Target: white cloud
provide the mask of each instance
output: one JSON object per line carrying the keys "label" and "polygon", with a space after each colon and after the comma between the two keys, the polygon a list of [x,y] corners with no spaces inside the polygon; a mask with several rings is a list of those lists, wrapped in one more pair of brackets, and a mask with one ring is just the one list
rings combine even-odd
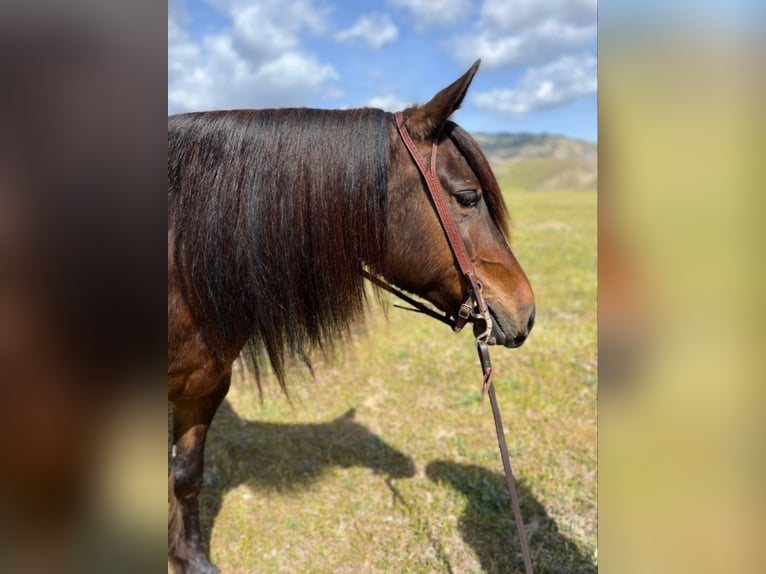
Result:
{"label": "white cloud", "polygon": [[495,89],[473,95],[473,101],[478,108],[520,116],[568,104],[580,98],[594,94],[597,90],[597,60],[589,54],[581,54],[577,56],[565,56],[547,65],[537,68],[531,68],[526,71],[513,89]]}
{"label": "white cloud", "polygon": [[411,13],[413,17],[413,22],[416,27],[421,30],[434,26],[455,24],[465,18],[471,9],[471,0],[389,0],[390,4],[402,8],[408,9]]}
{"label": "white cloud", "polygon": [[192,110],[300,105],[309,97],[338,91],[332,85],[339,73],[332,67],[301,47],[302,34],[320,34],[326,30],[326,12],[311,0],[294,0],[290,1],[262,0],[256,3],[244,0],[211,0],[213,4],[230,19],[231,25],[220,32],[197,39],[190,37],[188,15],[179,6],[180,2],[174,2],[168,16],[168,112],[173,113]]}
{"label": "white cloud", "polygon": [[492,23],[495,27],[508,31],[518,31],[544,20],[556,19],[580,26],[588,26],[595,23],[597,4],[595,0],[484,0],[479,13],[488,23]]}
{"label": "white cloud", "polygon": [[413,105],[413,102],[408,102],[401,99],[394,95],[384,95],[380,96],[376,96],[372,98],[365,103],[365,106],[369,107],[382,109],[391,112],[401,111]]}
{"label": "white cloud", "polygon": [[[265,25],[269,25],[273,22],[278,22],[280,27],[287,30],[306,29],[316,34],[326,31],[331,8],[321,0],[205,0],[206,3],[212,5],[221,12],[229,15],[242,13],[248,11],[255,11],[263,16]],[[260,22],[253,22],[256,27],[251,31],[257,35]]]}
{"label": "white cloud", "polygon": [[398,36],[398,29],[387,14],[371,13],[360,17],[351,27],[336,34],[336,39],[342,41],[348,41],[359,40],[371,48],[377,50],[386,44],[395,40]]}
{"label": "white cloud", "polygon": [[507,68],[542,64],[574,52],[580,52],[594,43],[596,36],[596,0],[484,0],[480,9],[480,15],[476,30],[471,33],[458,35],[449,44],[456,60],[467,66],[477,58],[482,58],[483,66],[491,68]]}

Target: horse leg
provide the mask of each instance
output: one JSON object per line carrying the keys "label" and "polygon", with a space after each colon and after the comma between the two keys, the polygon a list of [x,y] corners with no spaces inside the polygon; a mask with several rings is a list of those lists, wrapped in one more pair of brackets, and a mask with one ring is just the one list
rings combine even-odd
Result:
{"label": "horse leg", "polygon": [[207,431],[215,413],[226,395],[230,386],[231,372],[230,369],[215,387],[212,393],[194,401],[174,401],[173,424],[173,436],[175,452],[171,473],[169,477],[169,541],[168,554],[175,571],[181,574],[216,574],[220,571],[211,564],[204,551],[201,538],[199,518],[199,496],[202,485],[204,461],[204,448]]}

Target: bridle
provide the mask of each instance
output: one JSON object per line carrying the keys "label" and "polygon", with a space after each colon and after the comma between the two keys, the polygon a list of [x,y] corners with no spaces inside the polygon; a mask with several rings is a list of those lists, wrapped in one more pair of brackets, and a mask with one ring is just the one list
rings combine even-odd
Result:
{"label": "bridle", "polygon": [[458,266],[461,276],[466,280],[468,297],[461,305],[456,317],[452,318],[449,314],[442,315],[410,297],[373,274],[363,271],[365,277],[380,287],[386,289],[412,305],[416,311],[426,314],[451,326],[455,332],[459,332],[471,319],[479,328],[475,341],[483,373],[482,394],[488,394],[494,418],[499,446],[512,505],[525,567],[526,574],[532,574],[532,565],[517,493],[511,467],[500,414],[492,382],[492,368],[489,355],[488,342],[492,329],[492,317],[482,295],[482,288],[458,231],[436,173],[436,159],[438,148],[438,137],[433,140],[429,170],[407,130],[402,112],[395,113],[396,125],[401,138],[424,179],[431,199],[438,217]]}

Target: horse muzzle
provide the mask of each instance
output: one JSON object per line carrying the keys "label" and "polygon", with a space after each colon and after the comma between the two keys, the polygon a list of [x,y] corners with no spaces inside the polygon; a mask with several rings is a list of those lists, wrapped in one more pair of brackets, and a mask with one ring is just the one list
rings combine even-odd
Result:
{"label": "horse muzzle", "polygon": [[[524,327],[520,327],[519,322],[511,317],[503,310],[499,308],[493,308],[492,302],[487,302],[492,320],[492,329],[488,341],[488,345],[500,345],[509,348],[517,348],[523,344],[534,326],[536,310],[534,304],[528,313],[523,314],[522,323]],[[474,324],[474,335],[478,335],[483,330],[481,325]]]}

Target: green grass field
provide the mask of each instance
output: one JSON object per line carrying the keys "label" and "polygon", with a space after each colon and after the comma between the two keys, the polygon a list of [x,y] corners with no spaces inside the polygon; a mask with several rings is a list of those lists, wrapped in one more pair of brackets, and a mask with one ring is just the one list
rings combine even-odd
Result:
{"label": "green grass field", "polygon": [[[265,375],[263,404],[253,383],[240,373],[209,434],[202,505],[203,529],[210,537],[210,555],[224,573],[279,572],[302,573],[419,572],[506,572],[523,571],[488,402],[481,399],[478,362],[470,333],[452,334],[446,326],[418,315],[372,303],[367,319],[332,360],[315,360],[315,380],[299,365],[290,374],[291,405],[280,393],[275,379]],[[530,193],[513,191],[506,196],[512,215],[512,245],[535,290],[538,314],[535,329],[520,350],[492,349],[496,386],[537,572],[596,572],[596,417],[597,374],[596,293],[596,191]]]}

